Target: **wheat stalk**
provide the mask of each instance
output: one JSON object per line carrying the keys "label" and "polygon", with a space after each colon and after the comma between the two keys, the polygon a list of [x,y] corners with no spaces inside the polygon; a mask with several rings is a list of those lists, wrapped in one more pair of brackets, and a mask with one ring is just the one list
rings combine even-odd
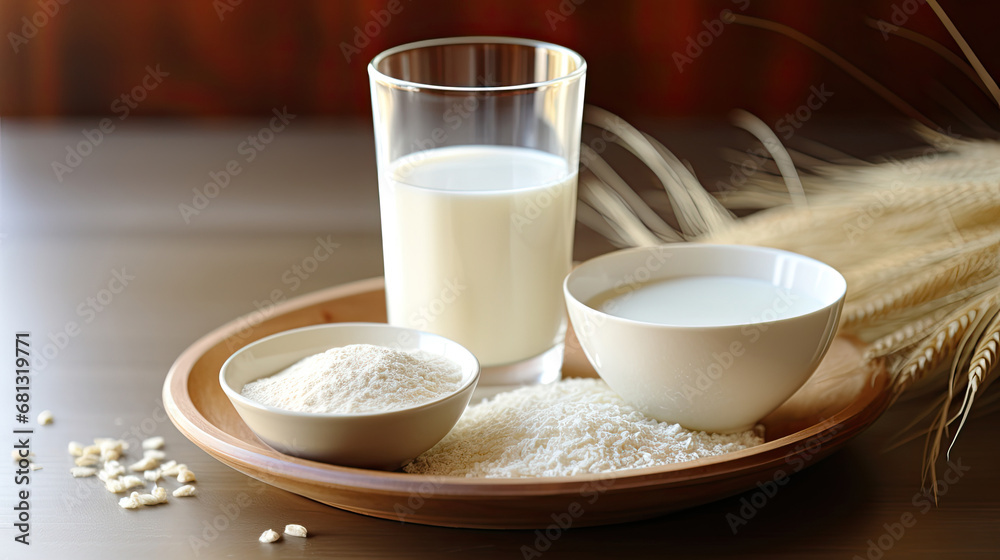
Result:
{"label": "wheat stalk", "polygon": [[[675,215],[685,237],[691,238],[719,228],[726,227],[733,222],[733,218],[724,207],[703,189],[691,172],[670,154],[668,150],[618,117],[605,110],[592,106],[587,106],[584,111],[583,119],[585,123],[600,127],[613,133],[615,141],[631,152],[648,166],[661,182],[671,201]],[[675,161],[663,158],[667,155]]]}
{"label": "wheat stalk", "polygon": [[949,33],[958,44],[963,53],[981,79],[996,103],[1000,106],[1000,88],[986,70],[964,38],[955,26],[936,0],[927,0],[928,6],[929,4],[937,16],[945,26]]}
{"label": "wheat stalk", "polygon": [[616,192],[610,189],[592,173],[586,171],[579,176],[579,195],[582,201],[597,209],[606,226],[612,229],[614,233],[614,239],[620,240],[624,244],[634,246],[653,246],[661,244],[662,240],[647,228],[624,199]]}
{"label": "wheat stalk", "polygon": [[652,232],[659,242],[670,242],[683,241],[683,238],[664,221],[634,192],[614,169],[594,150],[584,143],[581,147],[581,161],[594,176],[612,189],[618,196],[623,204]]}

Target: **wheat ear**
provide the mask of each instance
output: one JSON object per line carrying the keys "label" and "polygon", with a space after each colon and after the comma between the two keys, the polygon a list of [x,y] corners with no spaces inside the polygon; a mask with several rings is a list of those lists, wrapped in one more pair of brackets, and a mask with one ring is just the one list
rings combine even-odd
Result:
{"label": "wheat ear", "polygon": [[912,280],[895,289],[887,295],[878,294],[852,303],[845,307],[841,324],[842,328],[852,329],[864,324],[869,324],[898,310],[909,308],[921,303],[931,301],[952,292],[957,288],[967,286],[981,281],[997,273],[997,252],[1000,238],[994,237],[976,249],[967,246],[964,252],[925,272],[919,274]]}
{"label": "wheat ear", "polygon": [[[963,383],[967,384],[967,378],[963,379],[957,375],[960,364],[968,363],[972,353],[972,341],[979,340],[987,326],[985,319],[994,315],[997,311],[997,292],[991,297],[987,297],[980,309],[979,320],[972,320],[965,333],[960,336],[960,341],[955,349],[947,385],[947,392],[938,414],[932,423],[925,449],[925,458],[923,468],[924,481],[929,473],[936,501],[938,494],[936,471],[936,462],[940,454],[941,446],[947,428],[956,418],[949,418],[948,413],[957,391]],[[948,455],[955,442],[954,438],[948,450]]]}
{"label": "wheat ear", "polygon": [[998,354],[1000,350],[1000,311],[995,310],[992,319],[988,324],[975,349],[967,376],[966,392],[960,409],[961,419],[948,451],[949,454],[963,427],[971,409],[978,390],[985,385],[988,380],[987,376],[996,369]]}
{"label": "wheat ear", "polygon": [[975,324],[977,317],[981,317],[985,311],[997,304],[998,294],[988,292],[972,300],[952,313],[919,345],[912,351],[904,362],[893,372],[895,392],[899,393],[912,383],[944,363],[970,327]]}
{"label": "wheat ear", "polygon": [[857,263],[850,268],[842,271],[850,286],[850,293],[853,300],[857,300],[877,290],[884,290],[886,282],[898,276],[901,271],[911,271],[919,269],[921,265],[943,260],[942,254],[946,252],[950,256],[957,254],[961,249],[954,241],[947,239],[937,241],[910,247],[902,246],[892,253],[868,259]]}
{"label": "wheat ear", "polygon": [[927,335],[928,331],[942,320],[946,314],[942,309],[932,315],[920,318],[906,324],[894,332],[875,341],[867,348],[864,354],[864,360],[870,361],[901,352],[914,346]]}

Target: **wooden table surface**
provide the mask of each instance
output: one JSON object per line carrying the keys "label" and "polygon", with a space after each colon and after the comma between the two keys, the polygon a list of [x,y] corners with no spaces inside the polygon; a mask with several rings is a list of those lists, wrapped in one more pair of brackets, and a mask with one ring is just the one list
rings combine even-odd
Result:
{"label": "wooden table surface", "polygon": [[[164,414],[159,392],[172,360],[201,335],[235,317],[267,305],[274,293],[288,298],[333,285],[382,274],[372,139],[367,123],[299,123],[281,135],[185,221],[180,204],[194,205],[196,192],[238,155],[237,145],[261,126],[252,121],[210,125],[126,121],[59,180],[53,168],[96,122],[45,123],[4,121],[0,130],[0,164],[2,168],[2,335],[8,339],[6,380],[0,386],[6,447],[16,445],[15,429],[34,428],[30,444],[42,469],[31,473],[29,484],[15,484],[14,467],[6,467],[0,483],[0,557],[57,559],[282,557],[389,558],[735,557],[756,558],[1000,558],[1000,448],[996,444],[997,414],[976,418],[966,426],[951,456],[957,466],[937,508],[921,493],[922,440],[887,450],[889,439],[924,408],[925,400],[900,402],[864,434],[831,457],[794,475],[777,493],[751,492],[642,523],[551,532],[460,530],[395,523],[337,510],[259,483],[215,461],[179,434]],[[199,496],[136,511],[124,511],[95,478],[71,479],[67,442],[120,436],[134,445],[153,434],[165,437],[168,456],[188,464],[198,475]],[[717,125],[700,127],[683,123],[663,126],[663,137],[710,177],[730,174],[713,149],[727,144],[727,133]],[[30,331],[37,366],[30,383],[31,424],[15,422],[14,332]],[[29,490],[30,546],[14,542],[17,491]],[[259,545],[258,534],[289,523],[305,524],[312,536]],[[579,228],[578,259],[609,250],[595,234]],[[320,243],[335,244],[332,256],[307,273],[302,266]],[[35,415],[45,408],[55,413],[53,425],[35,426]],[[871,134],[856,133],[856,140],[871,142]]]}

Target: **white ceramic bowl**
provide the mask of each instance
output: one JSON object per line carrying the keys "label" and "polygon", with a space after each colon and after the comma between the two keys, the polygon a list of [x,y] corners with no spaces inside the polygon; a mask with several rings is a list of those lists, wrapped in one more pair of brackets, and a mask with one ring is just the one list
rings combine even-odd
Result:
{"label": "white ceramic bowl", "polygon": [[[268,445],[283,453],[313,460],[348,466],[394,470],[439,442],[452,428],[466,408],[479,379],[480,367],[474,355],[458,343],[434,334],[378,323],[334,323],[289,330],[259,340],[237,351],[222,365],[219,383],[246,424]],[[241,395],[245,383],[272,375],[305,357],[336,347],[363,343],[408,350],[418,349],[450,359],[462,368],[462,383],[456,391],[431,402],[410,408],[374,413],[337,414],[294,412],[260,404]]]}
{"label": "white ceramic bowl", "polygon": [[[610,387],[649,417],[678,423],[690,429],[727,433],[749,429],[801,387],[818,366],[834,338],[846,290],[846,280],[831,266],[798,254],[762,247],[691,244],[620,250],[586,261],[567,276],[564,287],[569,316],[587,357]],[[783,303],[776,298],[774,310],[760,309],[759,322],[710,326],[679,326],[626,319],[594,309],[587,304],[609,289],[626,294],[639,283],[688,276],[727,276],[764,280],[792,294],[816,299],[821,307],[813,311],[774,320]]]}

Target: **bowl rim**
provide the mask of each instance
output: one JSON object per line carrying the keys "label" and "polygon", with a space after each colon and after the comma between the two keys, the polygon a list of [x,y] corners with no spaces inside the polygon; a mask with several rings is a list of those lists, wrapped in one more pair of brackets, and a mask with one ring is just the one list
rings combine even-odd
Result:
{"label": "bowl rim", "polygon": [[[732,244],[690,243],[678,243],[620,249],[597,256],[582,262],[565,277],[563,283],[563,293],[569,304],[581,306],[607,320],[628,325],[683,330],[696,330],[729,329],[760,325],[770,325],[799,319],[817,314],[826,314],[832,309],[838,309],[844,302],[847,291],[847,282],[845,277],[833,266],[814,258],[787,250],[761,246]],[[585,268],[599,261],[619,259],[635,253],[647,253],[655,251],[712,251],[721,249],[729,249],[744,252],[752,252],[788,256],[827,270],[841,281],[833,300],[810,312],[801,313],[768,321],[744,322],[714,325],[684,325],[648,322],[617,316],[591,306],[577,297],[570,288],[570,282],[582,274]]]}
{"label": "bowl rim", "polygon": [[[443,336],[411,328],[394,326],[387,323],[363,322],[339,322],[305,326],[278,332],[259,339],[239,349],[226,359],[219,371],[219,382],[224,392],[233,404],[248,407],[263,412],[297,418],[332,419],[351,419],[392,415],[398,413],[406,413],[434,406],[458,397],[477,384],[481,374],[481,366],[477,358],[472,352],[456,341]],[[456,347],[468,355],[475,367],[473,373],[455,390],[433,400],[409,407],[382,411],[347,413],[328,413],[293,411],[260,403],[246,397],[232,387],[226,378],[226,374],[235,358],[248,349],[277,338],[292,336],[306,331],[351,329],[359,327],[380,329],[385,328],[415,333],[418,337],[439,339]],[[351,344],[367,344],[364,342],[355,342]],[[340,346],[330,346],[335,349]]]}

